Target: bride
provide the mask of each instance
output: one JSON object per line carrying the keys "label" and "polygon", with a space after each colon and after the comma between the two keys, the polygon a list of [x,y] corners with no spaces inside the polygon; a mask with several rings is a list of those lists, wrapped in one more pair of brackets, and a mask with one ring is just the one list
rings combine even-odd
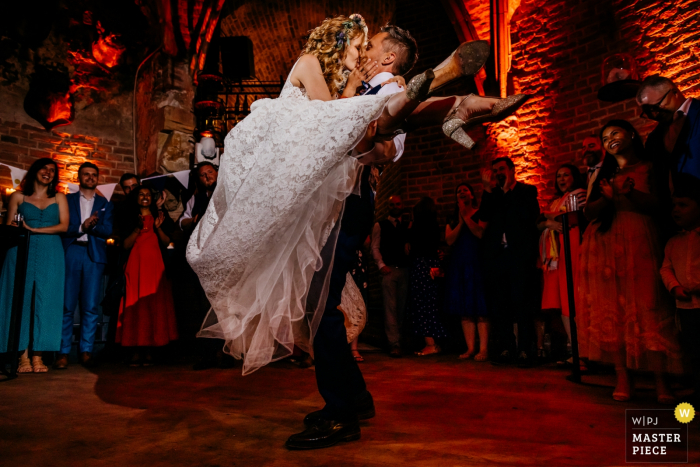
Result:
{"label": "bride", "polygon": [[[205,214],[193,233],[187,248],[187,259],[199,278],[212,306],[198,336],[224,339],[226,352],[239,359],[244,358],[243,374],[248,374],[270,362],[291,355],[294,344],[307,351],[322,314],[324,297],[322,289],[317,300],[307,300],[312,277],[323,265],[321,250],[327,242],[335,242],[334,225],[341,212],[345,198],[353,192],[361,164],[349,153],[376,124],[376,134],[392,135],[428,95],[430,90],[462,75],[476,73],[487,57],[470,52],[481,52],[466,42],[438,71],[429,70],[413,78],[402,92],[391,95],[372,95],[352,97],[363,73],[371,73],[371,67],[359,67],[367,37],[366,25],[359,15],[327,19],[311,33],[278,98],[258,100],[251,107],[251,113],[227,135],[220,168],[218,183]],[[328,273],[322,280],[313,279],[328,291]]]}

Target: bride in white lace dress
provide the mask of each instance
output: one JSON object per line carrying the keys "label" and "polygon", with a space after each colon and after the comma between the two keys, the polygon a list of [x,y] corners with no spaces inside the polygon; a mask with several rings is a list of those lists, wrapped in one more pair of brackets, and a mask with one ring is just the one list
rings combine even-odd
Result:
{"label": "bride in white lace dress", "polygon": [[371,122],[378,120],[378,133],[389,134],[425,99],[433,74],[431,70],[411,80],[405,92],[387,96],[352,96],[354,91],[349,84],[344,95],[337,98],[348,71],[355,70],[351,78],[358,80],[359,59],[368,34],[360,15],[327,19],[313,31],[301,56],[291,71],[279,98],[258,100],[251,107],[251,113],[226,136],[217,185],[205,214],[193,233],[187,248],[187,259],[199,278],[212,306],[198,336],[225,339],[224,350],[237,358],[244,358],[243,373],[247,374],[270,362],[291,355],[294,344],[307,351],[323,310],[322,303],[306,306],[312,277],[323,265],[320,254],[324,244],[336,241],[330,233],[342,209],[344,199],[353,191],[360,165],[349,153],[365,135]]}

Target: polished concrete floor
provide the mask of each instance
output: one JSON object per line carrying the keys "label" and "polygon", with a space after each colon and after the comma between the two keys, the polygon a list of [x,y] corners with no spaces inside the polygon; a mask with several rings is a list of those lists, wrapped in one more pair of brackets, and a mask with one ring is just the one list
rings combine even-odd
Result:
{"label": "polished concrete floor", "polygon": [[[362,424],[362,439],[323,450],[289,452],[282,446],[289,435],[301,430],[303,415],[321,406],[321,398],[315,391],[314,369],[300,369],[288,363],[279,362],[243,378],[239,368],[193,372],[187,363],[136,369],[109,363],[90,371],[74,364],[66,371],[52,371],[45,375],[26,375],[0,385],[0,466],[205,466],[453,466],[486,465],[519,466],[624,465],[624,414],[626,408],[658,408],[651,391],[639,391],[635,402],[615,403],[608,388],[576,385],[565,380],[565,373],[551,366],[526,369],[460,361],[453,355],[391,359],[381,353],[370,353],[361,366],[377,406],[377,417]],[[695,421],[691,427],[691,463],[700,463],[700,429]]]}

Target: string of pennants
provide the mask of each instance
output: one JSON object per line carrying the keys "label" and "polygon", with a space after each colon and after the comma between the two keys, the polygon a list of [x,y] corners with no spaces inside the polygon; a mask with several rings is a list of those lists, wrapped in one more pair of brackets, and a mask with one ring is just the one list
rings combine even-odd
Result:
{"label": "string of pennants", "polygon": [[[190,170],[185,170],[168,174],[164,174],[141,179],[141,182],[152,181],[151,184],[162,190],[165,185],[166,177],[175,177],[182,186],[186,189],[188,188]],[[27,172],[26,170],[11,166],[1,162],[0,165],[10,168],[13,189],[18,189]],[[96,187],[99,192],[109,201],[114,193],[117,183],[101,184]],[[64,182],[67,186],[70,193],[76,193],[79,189],[79,185],[71,182]]]}

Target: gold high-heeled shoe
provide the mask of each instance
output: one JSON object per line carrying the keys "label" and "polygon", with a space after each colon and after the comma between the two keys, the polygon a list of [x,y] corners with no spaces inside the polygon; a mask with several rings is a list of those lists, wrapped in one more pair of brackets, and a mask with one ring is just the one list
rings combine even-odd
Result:
{"label": "gold high-heeled shoe", "polygon": [[503,99],[499,99],[492,109],[488,112],[479,113],[465,120],[455,117],[461,104],[475,94],[469,94],[445,119],[443,125],[443,132],[452,139],[468,149],[472,149],[476,143],[469,136],[464,129],[464,127],[471,127],[481,123],[501,121],[511,115],[527,101],[532,96],[527,94],[520,94],[509,96]]}
{"label": "gold high-heeled shoe", "polygon": [[425,101],[429,96],[431,84],[435,77],[434,73],[432,69],[429,69],[424,72],[413,77],[406,86],[406,98],[420,102]]}

